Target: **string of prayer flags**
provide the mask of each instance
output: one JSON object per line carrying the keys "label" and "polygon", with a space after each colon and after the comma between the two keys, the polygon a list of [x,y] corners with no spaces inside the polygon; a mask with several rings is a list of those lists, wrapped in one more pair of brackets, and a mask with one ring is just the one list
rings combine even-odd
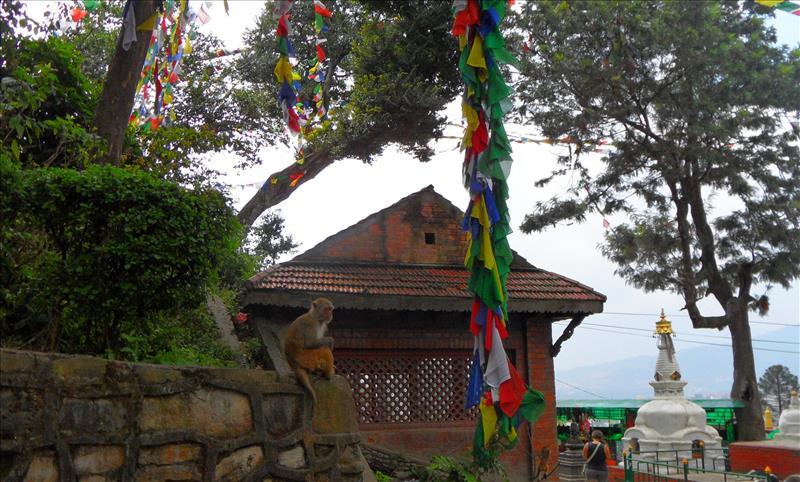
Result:
{"label": "string of prayer flags", "polygon": [[[292,31],[290,22],[293,0],[277,0],[273,8],[273,14],[279,18],[276,30],[278,60],[274,69],[274,73],[279,86],[277,99],[289,132],[297,136],[295,162],[299,167],[305,163],[304,138],[312,129],[316,118],[324,119],[327,114],[324,104],[323,87],[328,67],[328,57],[323,45],[328,41],[321,35],[329,31],[329,23],[333,13],[319,0],[313,0],[316,56],[308,61],[308,79],[316,82],[312,89],[313,95],[311,102],[306,102],[301,98],[302,76],[294,70],[297,63],[296,54],[290,39]],[[264,189],[286,179],[290,181],[290,187],[296,187],[305,174],[305,170],[299,170],[289,174],[272,177],[264,184]]]}
{"label": "string of prayer flags", "polygon": [[[188,0],[164,0],[161,11],[155,13],[152,17],[137,24],[133,18],[133,8],[130,0],[125,6],[124,23],[126,29],[125,36],[132,34],[131,42],[136,40],[135,31],[151,32],[150,43],[137,88],[133,111],[128,122],[136,128],[147,130],[156,130],[163,124],[174,120],[175,116],[169,109],[174,99],[175,87],[179,82],[183,57],[191,53],[191,40],[196,38],[195,21],[202,17],[189,5]],[[204,2],[200,8],[207,22],[208,14]],[[129,28],[132,21],[135,29]]]}
{"label": "string of prayer flags", "polygon": [[209,2],[202,2],[198,10],[194,9],[187,0],[162,0],[161,10],[137,25],[134,20],[130,1],[126,6],[124,15],[126,28],[125,36],[129,38],[128,45],[136,40],[136,31],[146,31],[151,33],[150,44],[137,89],[133,112],[130,117],[130,123],[140,129],[153,130],[174,119],[174,113],[168,110],[175,96],[174,87],[179,81],[183,57],[191,53],[192,49],[191,41],[196,37],[195,22],[206,23],[211,19],[207,9]]}
{"label": "string of prayer flags", "polygon": [[290,26],[290,10],[292,6],[292,1],[278,2],[275,6],[275,11],[280,14],[276,31],[276,36],[278,40],[277,47],[279,58],[274,69],[274,73],[279,86],[278,101],[288,128],[293,134],[301,134],[300,117],[294,108],[298,99],[297,94],[299,90],[299,77],[294,73],[292,63],[289,59],[294,59],[294,50],[289,37],[291,31]]}
{"label": "string of prayer flags", "polygon": [[755,0],[758,4],[773,8],[789,13],[800,16],[800,2],[793,1],[775,0]]}
{"label": "string of prayer flags", "polygon": [[314,0],[315,22],[314,28],[316,37],[315,41],[316,53],[316,57],[310,70],[311,74],[310,78],[317,82],[314,89],[313,101],[316,109],[316,116],[323,120],[327,113],[324,106],[324,101],[322,93],[322,85],[325,80],[328,64],[327,59],[327,55],[324,49],[324,45],[327,39],[320,36],[329,31],[328,21],[332,16],[332,12],[326,8],[320,0]]}
{"label": "string of prayer flags", "polygon": [[462,103],[462,113],[467,122],[461,146],[465,154],[463,168],[464,184],[471,195],[462,226],[469,236],[465,264],[471,272],[467,288],[474,294],[469,328],[474,337],[474,350],[465,408],[479,406],[480,414],[473,445],[473,454],[478,461],[489,457],[488,447],[496,441],[505,447],[512,447],[517,441],[516,429],[523,420],[534,422],[544,409],[544,398],[541,393],[527,387],[505,352],[502,341],[508,337],[508,321],[506,280],[513,257],[507,238],[511,231],[508,204],[508,178],[512,161],[510,142],[502,120],[511,107],[511,92],[502,75],[500,64],[517,64],[516,59],[506,49],[499,27],[506,14],[507,0],[455,0],[452,34],[458,37],[460,50],[459,68],[465,87]]}

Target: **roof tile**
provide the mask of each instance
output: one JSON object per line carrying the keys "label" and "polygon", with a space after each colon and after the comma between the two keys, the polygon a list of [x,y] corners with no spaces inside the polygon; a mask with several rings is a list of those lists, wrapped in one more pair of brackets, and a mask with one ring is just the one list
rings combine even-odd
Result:
{"label": "roof tile", "polygon": [[[455,266],[450,267],[436,266],[404,265],[309,263],[290,262],[275,266],[250,279],[250,290],[280,290],[328,293],[361,293],[368,292],[373,295],[396,296],[453,297],[472,298],[467,289],[469,273],[466,268]],[[506,282],[510,299],[531,300],[583,300],[605,302],[605,296],[573,280],[548,271],[533,268],[511,271]]]}

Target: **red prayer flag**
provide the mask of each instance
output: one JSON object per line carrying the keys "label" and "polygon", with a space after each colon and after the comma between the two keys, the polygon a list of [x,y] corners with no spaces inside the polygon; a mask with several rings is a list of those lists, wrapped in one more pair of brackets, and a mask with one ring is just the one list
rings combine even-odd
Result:
{"label": "red prayer flag", "polygon": [[75,7],[70,10],[71,19],[75,22],[79,22],[87,15],[86,11],[78,7]]}
{"label": "red prayer flag", "polygon": [[482,110],[479,114],[479,120],[478,125],[473,135],[472,139],[473,149],[476,154],[479,154],[485,150],[488,144],[488,131],[486,127],[483,113]]}
{"label": "red prayer flag", "polygon": [[317,2],[314,3],[314,7],[315,13],[316,13],[325,17],[330,17],[332,16],[332,12],[326,8],[321,3]]}
{"label": "red prayer flag", "polygon": [[278,25],[276,32],[276,36],[281,37],[288,37],[288,24],[287,22],[288,18],[288,14],[286,14],[281,16],[279,20]]}
{"label": "red prayer flag", "polygon": [[475,298],[473,302],[470,323],[470,330],[474,336],[478,336],[480,329],[479,325],[476,322],[477,315],[480,309],[480,302],[478,298]]}
{"label": "red prayer flag", "polygon": [[502,383],[499,388],[499,396],[500,400],[499,407],[508,417],[513,417],[520,405],[527,390],[524,382],[514,367],[514,366],[509,360],[508,366],[511,378]]}
{"label": "red prayer flag", "polygon": [[317,58],[319,62],[323,62],[325,61],[327,57],[325,52],[321,45],[316,45],[317,57]]}

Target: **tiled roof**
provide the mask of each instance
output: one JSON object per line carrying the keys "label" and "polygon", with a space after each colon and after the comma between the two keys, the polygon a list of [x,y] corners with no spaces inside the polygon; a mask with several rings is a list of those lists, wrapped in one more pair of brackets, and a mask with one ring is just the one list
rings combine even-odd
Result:
{"label": "tiled roof", "polygon": [[[322,295],[327,296],[344,295],[348,297],[391,298],[439,299],[443,300],[470,299],[472,295],[466,289],[469,273],[464,267],[455,266],[318,263],[290,262],[275,266],[251,278],[248,291],[252,294],[259,291],[264,294],[278,292]],[[557,274],[536,268],[512,270],[507,281],[510,305],[529,307],[518,311],[541,311],[531,307],[542,302],[557,302],[558,307],[564,303],[589,302],[593,305],[605,302],[605,296],[580,283]]]}
{"label": "tiled roof", "polygon": [[[371,215],[326,239],[289,262],[274,266],[250,279],[243,301],[244,305],[306,307],[313,297],[326,296],[339,308],[414,311],[468,311],[472,296],[466,289],[469,275],[468,270],[462,265],[467,241],[461,227],[463,212],[429,186]],[[576,281],[535,267],[515,252],[507,284],[510,312],[545,313],[560,315],[602,313],[605,296]]]}

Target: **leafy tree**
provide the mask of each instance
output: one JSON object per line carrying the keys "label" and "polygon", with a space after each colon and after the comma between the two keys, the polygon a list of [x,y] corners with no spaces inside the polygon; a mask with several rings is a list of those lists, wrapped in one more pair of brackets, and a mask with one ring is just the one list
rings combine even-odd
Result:
{"label": "leafy tree", "polygon": [[[302,178],[293,187],[284,182],[259,191],[244,207],[237,217],[248,229],[264,211],[285,199],[299,186],[339,159],[353,157],[369,162],[389,144],[396,144],[426,161],[433,154],[428,142],[441,134],[443,122],[438,112],[456,96],[460,84],[457,69],[457,50],[449,32],[451,20],[450,2],[444,0],[385,1],[381,0],[340,0],[329,4],[334,14],[326,48],[330,60],[322,98],[332,114],[308,140]],[[276,19],[264,10],[255,29],[246,34],[247,51],[226,73],[229,88],[211,89],[203,75],[188,75],[187,103],[176,103],[175,112],[186,120],[174,123],[187,129],[181,134],[173,130],[167,142],[178,143],[182,137],[207,129],[216,134],[229,133],[227,140],[212,147],[217,149],[251,142],[251,147],[243,149],[249,162],[264,144],[286,141],[280,109],[275,102],[278,88],[270,67],[276,62]],[[131,83],[141,69],[145,54],[137,46],[126,52],[119,46],[123,33],[120,28],[116,48],[110,61],[94,120],[100,136],[110,142],[106,162],[121,163],[125,153],[122,139],[134,93]],[[312,5],[296,4],[294,8],[292,38],[301,67],[315,55]],[[136,18],[148,18],[154,8],[149,0],[137,3]],[[270,177],[282,178],[296,170],[294,163]],[[207,61],[195,52],[186,63]],[[179,152],[180,159],[186,159],[185,152]],[[159,149],[168,154],[171,149]]]}
{"label": "leafy tree", "polygon": [[0,153],[7,155],[25,167],[50,166],[81,167],[91,162],[92,156],[102,150],[103,146],[100,138],[87,129],[92,117],[97,93],[96,87],[80,72],[79,55],[71,45],[57,38],[51,38],[46,40],[19,39],[15,44],[13,57],[8,59],[2,69],[0,89],[3,99],[3,111],[0,117]]}
{"label": "leafy tree", "polygon": [[272,212],[268,212],[261,217],[261,221],[247,234],[251,241],[248,251],[253,257],[259,270],[265,269],[271,265],[276,263],[278,258],[283,254],[294,251],[298,246],[291,235],[284,235],[284,220],[278,213]]}
{"label": "leafy tree", "polygon": [[126,347],[126,337],[151,335],[156,328],[154,321],[157,317],[174,316],[202,304],[220,258],[237,247],[237,223],[222,197],[212,190],[188,190],[141,172],[93,166],[81,171],[54,168],[17,171],[7,166],[4,170],[14,181],[4,184],[3,202],[10,245],[4,245],[4,265],[11,268],[5,274],[2,313],[3,332],[41,341],[35,345],[52,350],[98,354],[119,354]]}
{"label": "leafy tree", "polygon": [[[49,165],[83,169],[95,162],[105,148],[103,140],[93,132],[92,119],[99,90],[96,80],[102,79],[116,33],[111,34],[123,2],[105,2],[76,29],[69,29],[57,38],[31,39],[18,33],[33,24],[37,33],[52,32],[53,25],[40,25],[25,17],[24,6],[13,0],[3,0],[3,55],[0,67],[4,105],[0,117],[0,154],[3,200],[0,204],[0,309],[5,346],[87,352],[144,361],[198,363],[224,363],[233,357],[216,341],[214,321],[196,302],[205,298],[196,291],[186,290],[186,298],[176,299],[168,289],[159,291],[165,298],[174,297],[169,309],[159,309],[147,290],[156,285],[152,281],[126,285],[126,293],[118,293],[119,309],[94,317],[99,286],[77,284],[86,280],[69,270],[78,269],[92,270],[78,262],[86,255],[95,260],[95,249],[103,252],[107,266],[130,263],[126,249],[107,250],[110,238],[74,237],[68,241],[60,240],[63,230],[48,232],[41,217],[48,208],[49,223],[67,225],[76,219],[66,215],[58,221],[56,208],[66,204],[55,186],[34,199],[26,190],[32,176],[63,178],[65,171],[48,170]],[[220,107],[218,100],[231,92],[225,88],[224,69],[211,68],[206,60],[219,44],[216,39],[201,36],[195,39],[196,63],[187,62],[185,71],[199,72],[198,81],[177,97],[190,107],[177,109],[176,122],[149,136],[128,129],[123,164],[137,166],[160,178],[194,185],[193,195],[209,209],[223,200],[208,189],[209,176],[197,169],[196,156],[230,145],[244,156],[259,149],[258,142],[236,144],[229,133],[237,124],[216,122],[217,129],[192,129]],[[225,248],[206,258],[205,274],[191,271],[193,250],[163,251],[140,261],[169,269],[172,262],[183,265],[183,275],[197,275],[196,285],[226,299],[256,270],[257,260],[245,250],[235,249],[237,229]],[[282,219],[272,214],[262,228],[250,237],[263,248],[262,256],[278,256],[283,249],[292,249],[291,237],[282,234]],[[87,209],[85,196],[101,182],[86,173],[72,172],[74,176],[90,176],[92,188],[80,187],[71,199],[80,205],[73,208],[85,226],[103,226],[111,212]],[[145,196],[148,182],[161,183],[162,189],[184,191],[176,185],[139,173],[127,186]],[[125,215],[139,224],[154,214],[132,200]],[[133,308],[125,302],[148,300],[145,315],[135,323],[129,315]],[[255,117],[235,115],[239,130]],[[215,220],[216,229],[223,231],[232,219]],[[68,12],[64,9],[49,16],[53,24]],[[108,317],[116,318],[104,334],[100,328]],[[165,263],[154,259],[171,253],[175,256]],[[61,256],[67,249],[74,249],[81,256]],[[247,111],[258,113],[251,100]],[[200,98],[212,105],[204,111]],[[60,283],[64,276],[71,283]],[[208,95],[212,87],[217,95]],[[101,287],[111,289],[112,282]]]}
{"label": "leafy tree", "polygon": [[798,389],[798,377],[790,372],[788,367],[781,365],[772,365],[766,369],[760,378],[758,384],[764,397],[764,401],[773,408],[777,408],[777,414],[781,413],[784,407],[789,405],[791,391]]}
{"label": "leafy tree", "polygon": [[[538,182],[540,186],[561,175],[574,176],[568,194],[538,204],[522,225],[523,232],[540,231],[565,220],[582,221],[593,208],[604,214],[625,213],[629,220],[608,231],[602,253],[619,266],[616,273],[638,288],[679,292],[695,328],[730,329],[735,372],[731,397],[744,403],[737,415],[742,440],[761,440],[764,434],[747,309],[755,299],[751,292],[755,283],[788,285],[800,275],[800,155],[795,138],[784,121],[800,104],[800,51],[776,46],[775,32],[765,26],[762,6],[746,7],[737,1],[697,2],[638,1],[634,2],[544,1],[524,4],[516,20],[527,46],[518,89],[520,93],[519,117],[537,124],[546,136],[570,141],[570,148],[550,177]],[[697,304],[710,295],[724,315],[704,316]],[[710,201],[715,197],[732,201],[730,211],[715,211]],[[614,148],[599,159],[591,153],[600,143],[610,143]]]}
{"label": "leafy tree", "polygon": [[[438,113],[456,96],[460,86],[457,67],[457,47],[449,32],[452,21],[451,2],[442,0],[387,1],[382,0],[338,0],[327,5],[334,13],[326,47],[329,59],[327,79],[323,86],[323,99],[331,114],[309,138],[303,167],[304,175],[296,185],[303,184],[339,159],[356,158],[369,162],[388,145],[393,144],[425,161],[432,155],[429,140],[440,137],[444,122]],[[265,91],[271,99],[276,98],[278,89],[271,69],[264,69],[263,65],[274,65],[276,44],[275,29],[278,21],[265,11],[259,19],[256,28],[246,33],[244,42],[251,50],[237,64],[241,81]],[[313,25],[313,8],[300,2],[293,7],[291,39],[297,52],[299,73],[305,78],[305,60],[315,57]],[[295,188],[284,181],[259,192],[239,211],[238,217],[244,226],[250,226],[264,210],[287,198]],[[269,177],[284,177],[297,168],[291,165]],[[282,116],[275,106],[272,114],[278,119]]]}

